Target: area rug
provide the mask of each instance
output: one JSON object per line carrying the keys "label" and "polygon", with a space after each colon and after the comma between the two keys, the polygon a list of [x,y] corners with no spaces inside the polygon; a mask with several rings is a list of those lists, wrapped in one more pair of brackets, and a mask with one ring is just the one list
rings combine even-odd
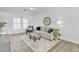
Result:
{"label": "area rug", "polygon": [[29,38],[28,34],[25,38],[21,38],[31,49],[35,52],[46,52],[50,50],[52,48],[61,41],[59,40],[54,40],[50,41],[43,38],[42,37],[39,41],[38,38],[35,43],[34,40]]}

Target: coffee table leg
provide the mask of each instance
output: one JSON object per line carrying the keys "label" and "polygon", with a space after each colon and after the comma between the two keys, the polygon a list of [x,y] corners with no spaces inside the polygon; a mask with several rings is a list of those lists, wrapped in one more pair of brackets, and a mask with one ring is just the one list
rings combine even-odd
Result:
{"label": "coffee table leg", "polygon": [[36,37],[33,37],[34,41],[35,43],[36,41]]}
{"label": "coffee table leg", "polygon": [[36,42],[36,38],[35,37],[34,42]]}
{"label": "coffee table leg", "polygon": [[30,40],[31,39],[31,35],[29,35]]}
{"label": "coffee table leg", "polygon": [[41,35],[38,39],[40,40],[41,39]]}
{"label": "coffee table leg", "polygon": [[34,39],[34,35],[33,38],[31,39]]}

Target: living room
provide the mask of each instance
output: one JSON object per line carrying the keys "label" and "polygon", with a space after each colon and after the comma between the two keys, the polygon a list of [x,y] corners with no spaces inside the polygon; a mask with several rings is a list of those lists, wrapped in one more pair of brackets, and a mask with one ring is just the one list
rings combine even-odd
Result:
{"label": "living room", "polygon": [[[78,37],[79,39],[78,34],[79,30],[78,25],[79,25],[78,20],[79,22],[78,18],[79,20],[79,11],[78,13],[79,8],[77,7],[72,7],[74,8],[70,7],[0,7],[0,21],[2,22],[6,22],[5,27],[2,28],[1,36],[3,36],[1,37],[5,39],[4,36],[4,35],[8,34],[7,39],[9,39],[10,43],[9,41],[8,47],[5,47],[6,43],[1,49],[3,49],[0,51],[4,51],[8,52],[6,51],[15,52],[33,52],[31,51],[38,52],[42,51],[45,52],[49,51],[51,52],[50,50],[52,49],[60,43],[62,44],[62,42],[60,42],[61,40],[64,41],[68,41],[65,43],[69,43],[65,45],[69,46],[68,47],[64,46],[63,48],[66,47],[66,48],[70,47],[70,49],[66,51],[70,51],[72,46],[78,45],[75,50],[75,51],[79,51],[79,42]],[[58,27],[59,29],[60,34],[61,32],[60,40],[57,39],[55,40],[50,41],[48,38],[50,38],[50,35],[42,32],[42,34],[39,33],[39,31],[37,33],[36,29],[38,27],[42,28],[43,26],[43,31],[46,31],[47,28],[49,28],[53,29]],[[35,33],[33,34],[31,34],[27,33],[26,35],[26,31],[28,27],[29,26],[33,26],[34,30]],[[34,40],[30,40],[29,35],[31,35],[31,37],[33,36],[34,38],[31,38]],[[41,40],[36,40],[40,38],[41,36]],[[29,38],[29,40],[26,41],[25,39],[26,39]],[[63,50],[61,50],[62,48],[60,48],[60,49],[61,53]],[[36,33],[40,34],[39,35],[35,34]],[[7,48],[8,48],[8,50],[4,50]],[[72,48],[73,50],[71,51],[74,51],[74,48]],[[2,42],[3,42],[2,38],[1,41]],[[47,19],[47,21],[44,20]],[[70,42],[72,44],[69,44]],[[65,48],[64,52],[66,50]],[[52,43],[53,41],[53,45]],[[21,40],[22,39],[24,40]],[[20,47],[21,46],[23,47]]]}

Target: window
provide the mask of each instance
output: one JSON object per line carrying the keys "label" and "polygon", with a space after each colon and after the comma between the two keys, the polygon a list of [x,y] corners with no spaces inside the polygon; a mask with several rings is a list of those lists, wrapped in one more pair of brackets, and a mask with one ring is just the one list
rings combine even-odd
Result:
{"label": "window", "polygon": [[13,18],[13,29],[15,30],[26,29],[28,26],[28,19],[26,18]]}
{"label": "window", "polygon": [[23,29],[26,29],[28,26],[28,19],[26,18],[22,18],[22,25]]}
{"label": "window", "polygon": [[19,18],[13,18],[13,28],[14,30],[18,30],[21,29],[21,19]]}

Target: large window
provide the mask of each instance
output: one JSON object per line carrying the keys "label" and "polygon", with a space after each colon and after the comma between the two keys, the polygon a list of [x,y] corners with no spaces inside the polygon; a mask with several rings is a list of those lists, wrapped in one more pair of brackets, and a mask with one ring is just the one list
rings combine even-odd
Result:
{"label": "large window", "polygon": [[28,19],[26,18],[22,18],[22,26],[24,29],[28,27]]}
{"label": "large window", "polygon": [[13,18],[13,29],[16,30],[20,30],[21,28],[21,19],[19,18]]}
{"label": "large window", "polygon": [[13,18],[13,29],[15,30],[26,29],[28,26],[28,19],[26,18]]}

